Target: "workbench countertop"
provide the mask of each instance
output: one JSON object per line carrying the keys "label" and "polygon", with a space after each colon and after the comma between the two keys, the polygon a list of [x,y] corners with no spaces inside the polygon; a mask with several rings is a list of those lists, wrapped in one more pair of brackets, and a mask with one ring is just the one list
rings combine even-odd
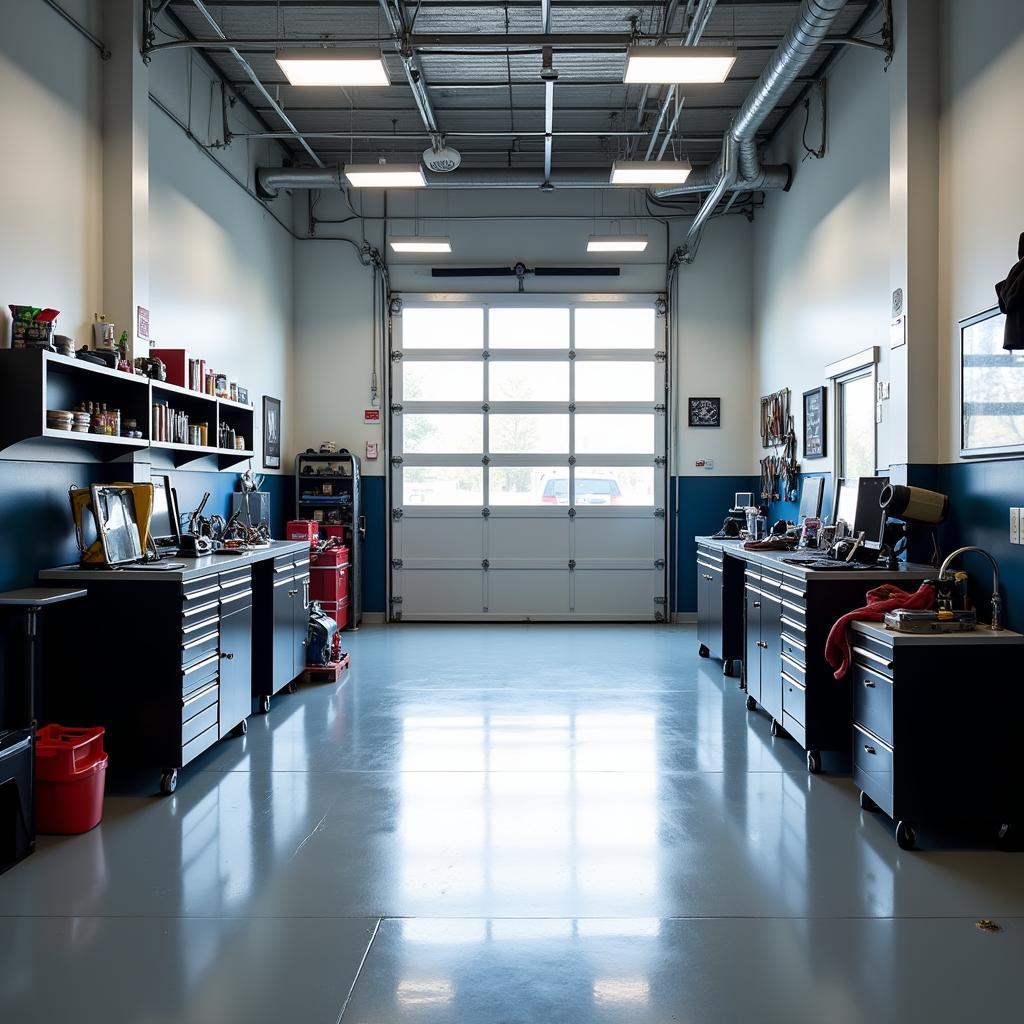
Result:
{"label": "workbench countertop", "polygon": [[946,645],[951,646],[993,644],[1024,644],[1024,635],[1005,629],[993,631],[983,624],[979,624],[976,630],[968,632],[916,634],[901,633],[888,630],[883,624],[859,621],[854,621],[851,626],[853,631],[888,644],[918,646]]}

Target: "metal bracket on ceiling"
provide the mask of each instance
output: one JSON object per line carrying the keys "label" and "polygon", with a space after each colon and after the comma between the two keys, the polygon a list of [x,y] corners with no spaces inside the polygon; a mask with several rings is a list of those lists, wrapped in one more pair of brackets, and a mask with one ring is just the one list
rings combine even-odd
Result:
{"label": "metal bracket on ceiling", "polygon": [[870,39],[855,35],[851,35],[828,41],[840,44],[853,45],[875,50],[883,53],[885,69],[887,70],[893,60],[894,52],[894,34],[892,5],[891,0],[882,0],[883,22],[878,31],[879,39]]}

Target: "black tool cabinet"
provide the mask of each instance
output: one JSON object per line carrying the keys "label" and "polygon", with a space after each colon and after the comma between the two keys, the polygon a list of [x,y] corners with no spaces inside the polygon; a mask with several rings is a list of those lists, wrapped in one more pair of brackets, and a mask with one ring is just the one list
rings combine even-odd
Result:
{"label": "black tool cabinet", "polygon": [[296,552],[283,554],[254,566],[254,576],[258,584],[253,648],[255,659],[252,681],[252,695],[258,702],[259,710],[265,714],[269,710],[271,697],[287,687],[294,688],[295,681],[305,670],[309,608],[310,556],[308,546]]}
{"label": "black tool cabinet", "polygon": [[[275,593],[271,581],[276,564],[289,564],[288,578],[294,581],[296,563],[309,558],[307,545],[277,541],[273,548],[231,557],[182,558],[186,570],[166,572],[82,570],[74,566],[41,572],[42,583],[64,584],[74,581],[87,591],[67,629],[68,666],[47,680],[49,708],[54,719],[70,725],[104,725],[105,741],[114,765],[128,761],[160,768],[160,791],[168,795],[177,787],[178,771],[225,736],[245,734],[263,651],[258,642],[265,609],[274,605]],[[294,595],[289,595],[291,613],[283,643],[295,658],[301,618]]]}
{"label": "black tool cabinet", "polygon": [[700,657],[715,657],[723,662],[723,672],[728,676],[739,675],[744,643],[742,619],[726,613],[726,609],[735,607],[737,598],[741,597],[743,588],[741,563],[725,556],[722,550],[711,545],[697,543],[697,558],[698,640]]}
{"label": "black tool cabinet", "polygon": [[903,850],[916,846],[918,826],[926,824],[983,827],[1007,841],[1024,821],[1024,800],[1019,781],[1019,754],[1022,732],[1016,688],[1010,684],[1024,652],[1024,637],[1008,631],[993,633],[982,628],[968,634],[920,635],[895,634],[869,623],[856,623],[852,633],[853,661],[850,676],[853,693],[853,780],[861,792],[861,807],[867,811],[882,811],[896,823],[895,839]]}

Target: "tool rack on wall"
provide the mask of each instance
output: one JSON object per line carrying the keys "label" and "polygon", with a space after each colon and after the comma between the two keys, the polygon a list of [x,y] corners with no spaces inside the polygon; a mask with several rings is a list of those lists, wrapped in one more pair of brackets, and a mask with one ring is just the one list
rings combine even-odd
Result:
{"label": "tool rack on wall", "polygon": [[772,453],[760,459],[760,499],[767,501],[791,501],[797,499],[799,467],[796,457],[797,446],[793,415],[791,411],[791,393],[789,387],[760,398],[760,430],[763,449],[772,449]]}

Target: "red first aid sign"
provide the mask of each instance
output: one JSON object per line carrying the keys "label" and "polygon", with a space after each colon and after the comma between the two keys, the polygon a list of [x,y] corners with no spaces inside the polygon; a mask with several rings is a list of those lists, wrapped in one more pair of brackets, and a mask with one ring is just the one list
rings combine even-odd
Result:
{"label": "red first aid sign", "polygon": [[381,419],[381,413],[379,409],[371,409],[364,409],[364,423],[379,423]]}

